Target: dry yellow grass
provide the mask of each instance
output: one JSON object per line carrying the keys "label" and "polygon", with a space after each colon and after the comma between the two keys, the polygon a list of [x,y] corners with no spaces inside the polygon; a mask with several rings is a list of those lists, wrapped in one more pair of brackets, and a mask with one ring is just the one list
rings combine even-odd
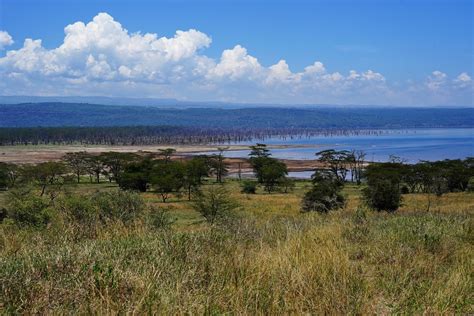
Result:
{"label": "dry yellow grass", "polygon": [[[0,307],[3,313],[83,313],[230,314],[407,314],[420,313],[449,314],[467,314],[473,311],[473,272],[474,248],[473,193],[448,194],[433,201],[432,212],[424,212],[425,195],[406,195],[404,208],[394,214],[376,213],[359,208],[358,188],[350,186],[344,190],[348,198],[347,208],[324,215],[299,213],[300,198],[307,183],[301,182],[293,193],[245,195],[240,193],[237,182],[230,182],[226,185],[242,207],[233,223],[222,226],[211,227],[184,201],[174,199],[166,204],[176,221],[170,231],[153,231],[141,221],[131,226],[115,223],[103,228],[95,238],[77,238],[76,228],[58,222],[46,231],[19,230],[9,225],[0,225],[0,278],[1,284]],[[143,196],[151,203],[164,206],[152,192]],[[82,192],[94,190],[94,186],[83,186]]]}

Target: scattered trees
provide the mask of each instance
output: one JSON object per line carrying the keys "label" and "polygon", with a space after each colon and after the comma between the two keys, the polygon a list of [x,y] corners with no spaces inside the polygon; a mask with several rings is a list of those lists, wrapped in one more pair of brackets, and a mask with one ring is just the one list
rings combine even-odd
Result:
{"label": "scattered trees", "polygon": [[61,162],[46,162],[35,165],[26,166],[24,169],[24,176],[29,179],[40,187],[40,196],[42,196],[47,192],[52,200],[58,195],[61,188],[65,183],[68,179],[69,170],[66,165]]}

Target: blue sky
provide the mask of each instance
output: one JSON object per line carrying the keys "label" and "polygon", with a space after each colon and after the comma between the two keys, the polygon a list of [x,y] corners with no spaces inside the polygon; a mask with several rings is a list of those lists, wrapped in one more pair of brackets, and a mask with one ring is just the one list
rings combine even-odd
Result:
{"label": "blue sky", "polygon": [[[8,78],[0,87],[0,94],[73,95],[88,94],[163,97],[175,97],[179,99],[216,100],[248,102],[429,105],[472,105],[473,83],[473,1],[225,1],[47,1],[0,0],[0,30],[9,34],[0,39],[0,73]],[[99,23],[118,23],[127,35],[151,33],[156,34],[156,39],[175,37],[176,31],[193,29],[200,33],[183,36],[191,42],[177,41],[173,47],[159,47],[157,52],[153,43],[128,58],[119,57],[129,54],[122,49],[132,44],[117,33],[117,40],[124,46],[116,50],[98,44],[94,34],[83,29],[73,29],[71,41],[85,41],[80,54],[64,47],[59,54],[56,50],[65,44],[65,27],[79,21],[87,26],[102,11],[111,19],[98,19]],[[36,44],[26,52],[24,42],[26,38],[41,39],[40,47]],[[174,50],[184,46],[191,50],[170,58],[169,49]],[[81,31],[95,38],[84,39],[80,36]],[[109,28],[97,35],[108,38]],[[7,56],[10,51],[20,52],[11,57]],[[147,52],[158,53],[151,58]],[[312,72],[304,70],[313,65]],[[136,60],[148,56],[146,61]]]}

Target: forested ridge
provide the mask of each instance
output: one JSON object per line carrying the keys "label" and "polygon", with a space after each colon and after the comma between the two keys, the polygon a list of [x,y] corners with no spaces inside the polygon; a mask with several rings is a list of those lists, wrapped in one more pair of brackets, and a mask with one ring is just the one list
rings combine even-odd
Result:
{"label": "forested ridge", "polygon": [[157,126],[161,125],[227,129],[238,128],[262,129],[267,128],[307,128],[330,129],[372,129],[405,128],[460,127],[474,127],[474,108],[310,108],[276,108],[269,107],[230,109],[202,108],[178,109],[162,109],[154,107],[120,106],[74,103],[25,103],[23,104],[6,104],[0,105],[0,127],[40,127],[87,126]]}

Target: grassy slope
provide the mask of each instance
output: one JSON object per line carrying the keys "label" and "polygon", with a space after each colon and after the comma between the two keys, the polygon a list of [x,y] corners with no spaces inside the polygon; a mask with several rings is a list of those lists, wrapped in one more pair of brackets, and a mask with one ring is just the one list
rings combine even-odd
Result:
{"label": "grassy slope", "polygon": [[[19,231],[10,227],[0,226],[0,277],[1,283],[0,308],[5,311],[38,312],[110,312],[209,313],[230,312],[249,314],[262,313],[379,313],[450,312],[467,313],[473,310],[473,288],[472,284],[474,195],[470,193],[448,194],[434,201],[431,213],[424,212],[427,196],[407,195],[402,209],[395,214],[380,214],[364,211],[356,212],[359,196],[358,188],[349,185],[345,190],[349,200],[346,209],[326,215],[299,213],[299,202],[308,182],[299,182],[294,194],[262,194],[248,196],[240,194],[235,180],[226,184],[243,207],[235,224],[222,228],[210,228],[197,213],[191,210],[187,202],[174,200],[166,205],[176,220],[171,231],[152,231],[141,223],[129,228],[118,224],[102,230],[95,239],[80,238],[74,228],[51,227],[48,232]],[[114,188],[105,183],[99,186],[85,184],[69,189],[84,192]],[[152,192],[144,195],[150,203],[162,205]]]}

